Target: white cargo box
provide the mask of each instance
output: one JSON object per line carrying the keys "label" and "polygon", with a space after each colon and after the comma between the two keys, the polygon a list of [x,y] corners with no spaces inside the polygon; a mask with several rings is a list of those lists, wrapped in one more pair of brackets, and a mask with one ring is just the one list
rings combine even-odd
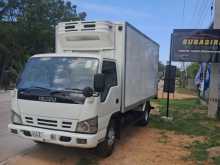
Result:
{"label": "white cargo box", "polygon": [[157,94],[157,75],[158,71],[159,51],[159,45],[148,37],[146,36],[131,25],[126,22],[125,35],[125,54],[124,58],[125,64],[124,68],[125,72],[124,99],[124,103],[125,109],[129,110],[134,105],[140,102],[150,98]]}

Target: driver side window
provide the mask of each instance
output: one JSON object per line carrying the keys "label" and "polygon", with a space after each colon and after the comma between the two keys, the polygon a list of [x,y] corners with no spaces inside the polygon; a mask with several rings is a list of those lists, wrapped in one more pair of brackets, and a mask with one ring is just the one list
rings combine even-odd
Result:
{"label": "driver side window", "polygon": [[103,92],[101,94],[101,102],[104,102],[106,98],[111,87],[116,86],[117,86],[117,77],[116,66],[115,62],[109,61],[103,61],[102,70],[103,75],[104,73],[105,81],[105,88]]}

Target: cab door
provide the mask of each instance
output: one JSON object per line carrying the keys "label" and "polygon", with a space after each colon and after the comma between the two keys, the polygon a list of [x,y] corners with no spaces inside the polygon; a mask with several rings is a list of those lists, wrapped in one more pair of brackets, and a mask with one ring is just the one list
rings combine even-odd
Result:
{"label": "cab door", "polygon": [[100,93],[100,104],[99,109],[100,121],[101,127],[106,128],[109,120],[112,114],[116,112],[120,111],[120,102],[121,104],[120,95],[121,91],[118,83],[117,72],[117,66],[115,62],[116,61],[107,60],[103,60],[101,72],[104,74],[105,82],[105,87],[103,91],[103,92]]}

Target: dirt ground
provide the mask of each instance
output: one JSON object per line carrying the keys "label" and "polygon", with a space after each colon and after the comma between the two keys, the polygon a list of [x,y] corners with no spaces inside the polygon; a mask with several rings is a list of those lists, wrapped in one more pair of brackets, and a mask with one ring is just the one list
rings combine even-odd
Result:
{"label": "dirt ground", "polygon": [[[170,99],[184,99],[197,98],[197,96],[195,95],[184,93],[179,93],[175,91],[174,95],[172,92],[170,95]],[[163,90],[163,81],[161,80],[158,85],[158,98],[167,98],[167,93],[164,93]]]}
{"label": "dirt ground", "polygon": [[37,146],[37,147],[24,153],[20,154],[15,157],[8,160],[5,164],[10,165],[23,165],[27,164],[36,165],[70,165],[77,164],[80,158],[92,159],[99,164],[104,165],[112,165],[116,164],[125,165],[129,164],[136,165],[176,165],[190,165],[195,164],[194,162],[186,159],[190,153],[187,147],[195,140],[202,140],[202,138],[195,137],[182,135],[178,135],[172,132],[163,131],[146,127],[142,128],[133,126],[130,126],[123,131],[122,139],[118,142],[115,148],[113,155],[105,159],[98,158],[93,150],[86,150],[67,148],[57,146],[53,145]]}
{"label": "dirt ground", "polygon": [[[197,96],[196,95],[184,94],[175,92],[174,95],[172,92],[170,95],[170,99],[184,99],[197,98]],[[158,93],[158,98],[167,98],[167,93],[162,93],[164,92],[160,91]]]}
{"label": "dirt ground", "polygon": [[146,128],[134,128],[130,132],[126,132],[125,136],[125,140],[122,141],[118,146],[116,151],[113,156],[99,162],[102,164],[108,165],[117,163],[123,165],[129,164],[146,165],[157,165],[161,164],[166,165],[179,164],[177,165],[185,164],[183,165],[190,164],[195,164],[191,161],[186,161],[186,157],[188,157],[190,153],[186,148],[192,141],[196,140],[200,140],[200,138],[191,137],[182,135],[177,135],[172,132],[167,132],[154,129]]}

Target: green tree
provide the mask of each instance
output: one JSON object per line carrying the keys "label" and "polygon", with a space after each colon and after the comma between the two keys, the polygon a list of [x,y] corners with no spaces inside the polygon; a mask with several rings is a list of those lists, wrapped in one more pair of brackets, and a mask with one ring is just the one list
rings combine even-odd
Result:
{"label": "green tree", "polygon": [[6,77],[9,77],[8,85],[10,81],[14,82],[19,72],[23,67],[24,64],[28,57],[34,54],[39,53],[53,52],[55,49],[55,28],[56,24],[63,21],[67,21],[84,20],[86,16],[85,12],[77,13],[77,6],[72,4],[70,1],[58,0],[16,0],[0,0],[0,86],[5,83]]}
{"label": "green tree", "polygon": [[54,51],[55,47],[55,25],[60,22],[65,21],[69,21],[84,20],[86,15],[81,13],[77,15],[76,6],[67,1],[66,3],[62,0],[31,0],[33,1],[27,0],[21,0],[19,7],[19,11],[21,11],[17,18],[19,31],[20,31],[20,39],[25,35],[25,40],[21,40],[22,45],[26,46],[29,53],[33,54],[45,52],[49,52]]}
{"label": "green tree", "polygon": [[158,63],[158,72],[164,72],[165,70],[165,66],[160,60]]}
{"label": "green tree", "polygon": [[199,64],[197,63],[191,63],[186,69],[187,73],[187,77],[190,78],[194,79],[197,73],[199,68]]}

